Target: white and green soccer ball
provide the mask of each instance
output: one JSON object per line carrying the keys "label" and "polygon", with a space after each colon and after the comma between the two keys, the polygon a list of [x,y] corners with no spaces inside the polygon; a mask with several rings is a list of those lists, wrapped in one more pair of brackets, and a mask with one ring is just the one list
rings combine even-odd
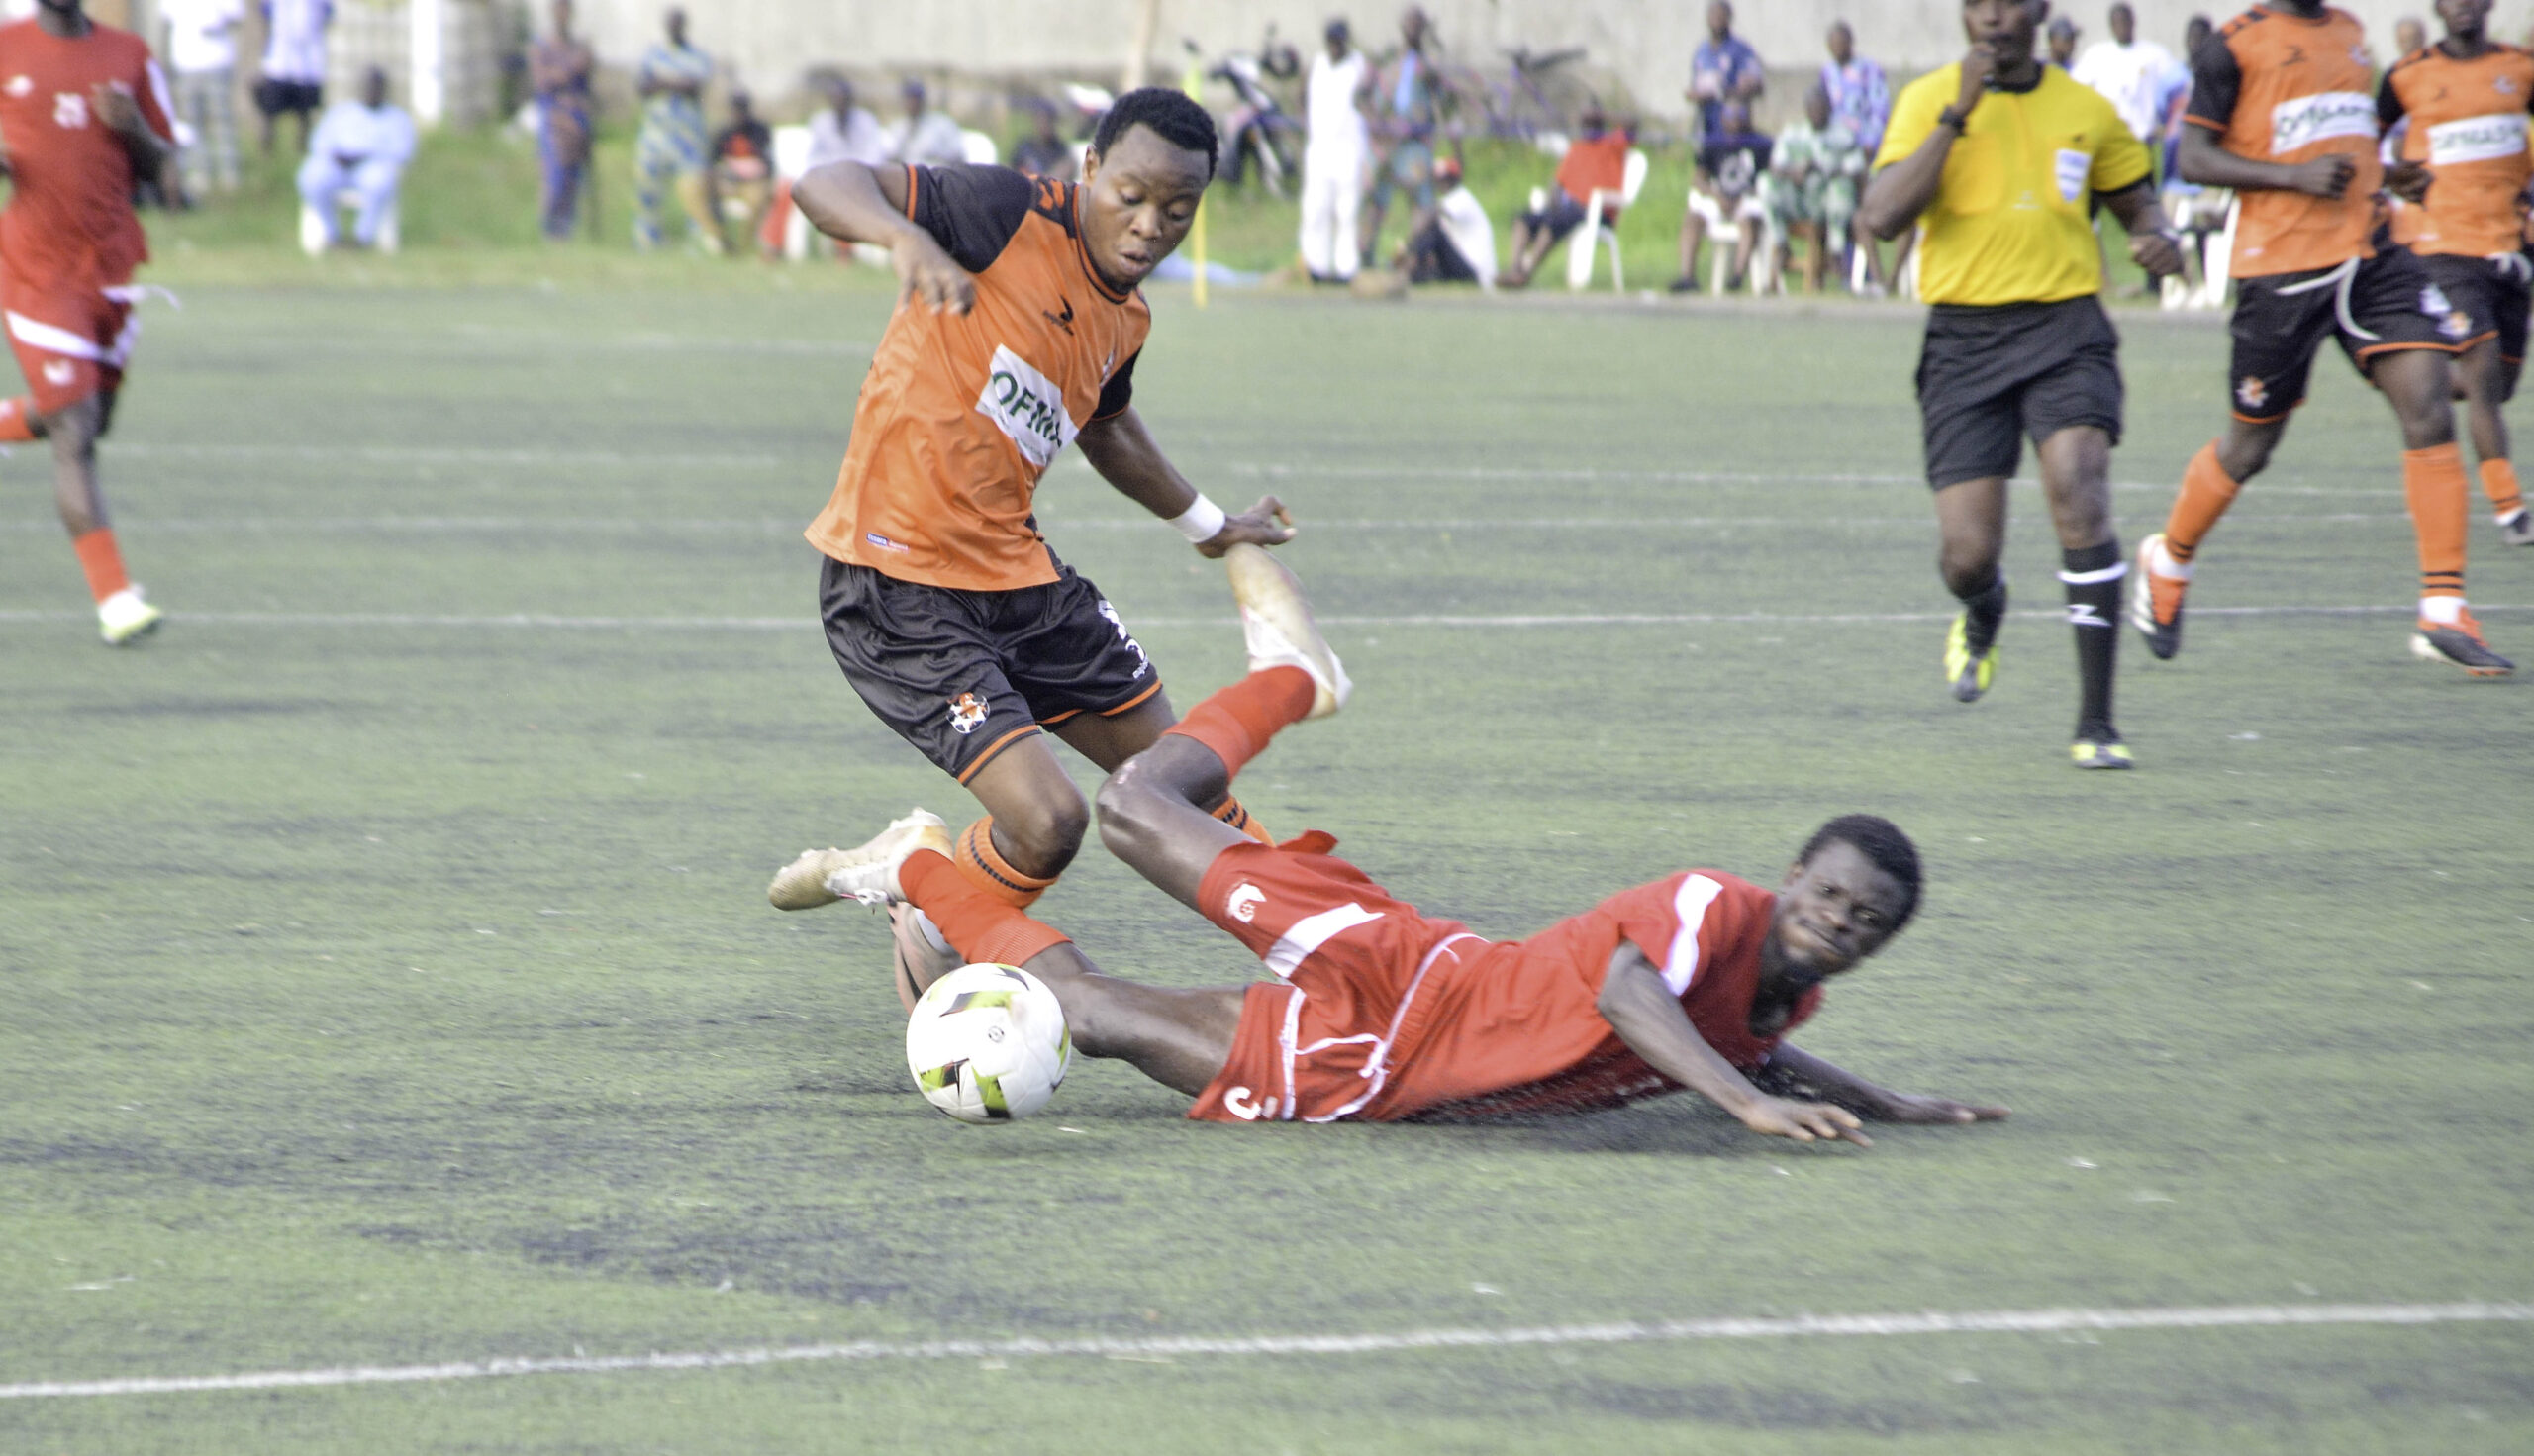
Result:
{"label": "white and green soccer ball", "polygon": [[907,1029],[909,1067],[926,1099],[944,1114],[963,1122],[988,1124],[1027,1117],[1045,1106],[1069,1070],[1073,1048],[1058,998],[1043,982],[1016,966],[986,963],[966,965],[939,978],[919,998]]}

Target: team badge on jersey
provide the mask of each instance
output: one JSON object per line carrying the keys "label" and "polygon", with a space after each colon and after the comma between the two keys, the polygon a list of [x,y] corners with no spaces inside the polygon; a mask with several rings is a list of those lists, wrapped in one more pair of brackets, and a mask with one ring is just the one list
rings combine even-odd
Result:
{"label": "team badge on jersey", "polygon": [[2268,397],[2266,383],[2258,376],[2248,375],[2237,385],[2236,396],[2239,403],[2249,410],[2259,410],[2265,407]]}
{"label": "team badge on jersey", "polygon": [[951,728],[962,736],[972,733],[988,721],[989,707],[972,692],[963,692],[949,700],[948,706]]}

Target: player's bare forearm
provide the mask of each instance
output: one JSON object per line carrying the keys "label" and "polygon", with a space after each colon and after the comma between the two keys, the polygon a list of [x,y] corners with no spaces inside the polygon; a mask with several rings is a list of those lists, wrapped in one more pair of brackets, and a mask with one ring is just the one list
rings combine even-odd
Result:
{"label": "player's bare forearm", "polygon": [[839,161],[810,171],[795,183],[793,197],[805,217],[824,234],[847,242],[887,246],[900,283],[900,299],[922,302],[940,314],[966,315],[975,302],[975,278],[954,261],[930,233],[908,218],[909,186],[907,171],[896,166],[875,168],[857,162]]}
{"label": "player's bare forearm", "polygon": [[2243,157],[2220,146],[2216,133],[2195,123],[2186,123],[2177,148],[2176,169],[2183,179],[2193,184],[2243,190],[2294,191],[2329,198],[2338,198],[2355,175],[2356,159],[2339,152],[2297,163],[2273,163]]}
{"label": "player's bare forearm", "polygon": [[[1089,423],[1077,434],[1076,441],[1095,470],[1116,489],[1164,520],[1172,520],[1190,511],[1200,493],[1170,462],[1131,405],[1113,416]],[[1228,515],[1215,535],[1195,545],[1202,555],[1218,558],[1235,543],[1274,545],[1290,540],[1294,534],[1284,505],[1271,494],[1248,512]]]}
{"label": "player's bare forearm", "polygon": [[1831,1103],[1870,1119],[1901,1123],[1963,1123],[2003,1118],[2009,1114],[2005,1108],[1903,1093],[1881,1086],[1790,1044],[1780,1044],[1755,1082],[1780,1095]]}
{"label": "player's bare forearm", "polygon": [[1714,1102],[1754,1131],[1805,1142],[1842,1139],[1869,1146],[1855,1115],[1837,1107],[1783,1099],[1759,1090],[1706,1041],[1663,980],[1659,971],[1633,944],[1623,941],[1611,957],[1596,1008],[1625,1044],[1657,1072]]}
{"label": "player's bare forearm", "polygon": [[2142,178],[2137,183],[2099,197],[2129,235],[2131,257],[2153,277],[2177,276],[2184,270],[2178,238],[2162,208],[2150,178]]}

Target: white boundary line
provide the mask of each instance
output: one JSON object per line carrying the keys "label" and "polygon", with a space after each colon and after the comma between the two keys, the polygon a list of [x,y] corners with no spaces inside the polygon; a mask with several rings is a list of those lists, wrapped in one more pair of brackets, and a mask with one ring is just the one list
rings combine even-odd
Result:
{"label": "white boundary line", "polygon": [[323,462],[351,460],[390,464],[575,465],[642,467],[759,468],[794,463],[771,453],[658,453],[600,450],[482,448],[391,445],[338,446],[251,444],[115,442],[104,446],[109,456],[181,459],[226,458],[252,459],[298,459]]}
{"label": "white boundary line", "polygon": [[[192,611],[171,611],[171,621],[231,626],[472,629],[538,629],[580,631],[814,631],[820,627],[813,617],[637,617],[634,616],[367,614]],[[1471,615],[1330,615],[1317,620],[1327,627],[1416,627],[1502,629],[1580,627],[1775,626],[1934,623],[1951,621],[1954,612],[1917,613],[1787,614],[1751,613]],[[2416,606],[2404,604],[2193,607],[2193,617],[2380,616],[2412,614]],[[1238,625],[1230,617],[1149,617],[1130,623],[1133,630],[1226,628]],[[87,621],[92,614],[67,610],[0,609],[0,625]],[[2475,603],[2474,610],[2484,614],[2534,611],[2532,605]],[[2064,620],[2064,611],[2027,608],[2009,615],[2031,620]]]}
{"label": "white boundary line", "polygon": [[[795,518],[608,518],[459,516],[134,518],[118,517],[118,528],[129,534],[523,534],[535,532],[651,535],[700,533],[791,536],[800,534],[806,522]],[[1772,529],[1920,528],[1934,524],[1929,516],[1865,517],[1836,515],[1793,517],[1462,518],[1309,520],[1304,524],[1320,534],[1362,531],[1473,532],[1494,531],[1549,532]],[[2407,512],[2297,515],[2246,513],[2229,517],[2230,525],[2261,524],[2291,526],[2408,522]],[[1059,535],[1070,533],[1148,531],[1162,524],[1150,517],[1041,520],[1042,528]],[[48,517],[0,521],[0,531],[52,535],[62,530],[54,519]]]}
{"label": "white boundary line", "polygon": [[1184,1356],[1266,1357],[1706,1340],[2185,1329],[2534,1322],[2534,1304],[2464,1302],[2441,1304],[2184,1307],[1721,1318],[1513,1328],[1441,1328],[1391,1333],[1067,1339],[951,1340],[899,1343],[867,1341],[619,1356],[522,1357],[400,1366],[345,1366],[190,1377],[134,1377],[0,1385],[0,1400],[99,1397],[441,1382],[527,1375],[684,1371],[853,1361],[1069,1357],[1154,1360]]}

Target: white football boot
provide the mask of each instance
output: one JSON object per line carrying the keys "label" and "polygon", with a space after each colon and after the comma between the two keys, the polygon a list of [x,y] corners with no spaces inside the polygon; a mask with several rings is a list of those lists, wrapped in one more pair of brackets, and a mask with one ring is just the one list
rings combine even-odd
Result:
{"label": "white football boot", "polygon": [[97,606],[102,640],[112,646],[128,645],[149,634],[160,625],[165,615],[164,610],[146,602],[140,585],[134,584],[115,592]]}
{"label": "white football boot", "polygon": [[766,893],[770,904],[787,911],[815,908],[848,898],[873,907],[906,901],[896,871],[913,852],[928,848],[950,858],[955,849],[944,820],[919,808],[892,823],[876,837],[855,849],[807,850],[776,874]]}
{"label": "white football boot", "polygon": [[1240,614],[1251,674],[1275,666],[1297,666],[1311,677],[1318,691],[1307,719],[1324,718],[1337,712],[1349,698],[1352,686],[1340,662],[1319,631],[1296,576],[1265,548],[1247,542],[1231,546],[1223,557]]}

